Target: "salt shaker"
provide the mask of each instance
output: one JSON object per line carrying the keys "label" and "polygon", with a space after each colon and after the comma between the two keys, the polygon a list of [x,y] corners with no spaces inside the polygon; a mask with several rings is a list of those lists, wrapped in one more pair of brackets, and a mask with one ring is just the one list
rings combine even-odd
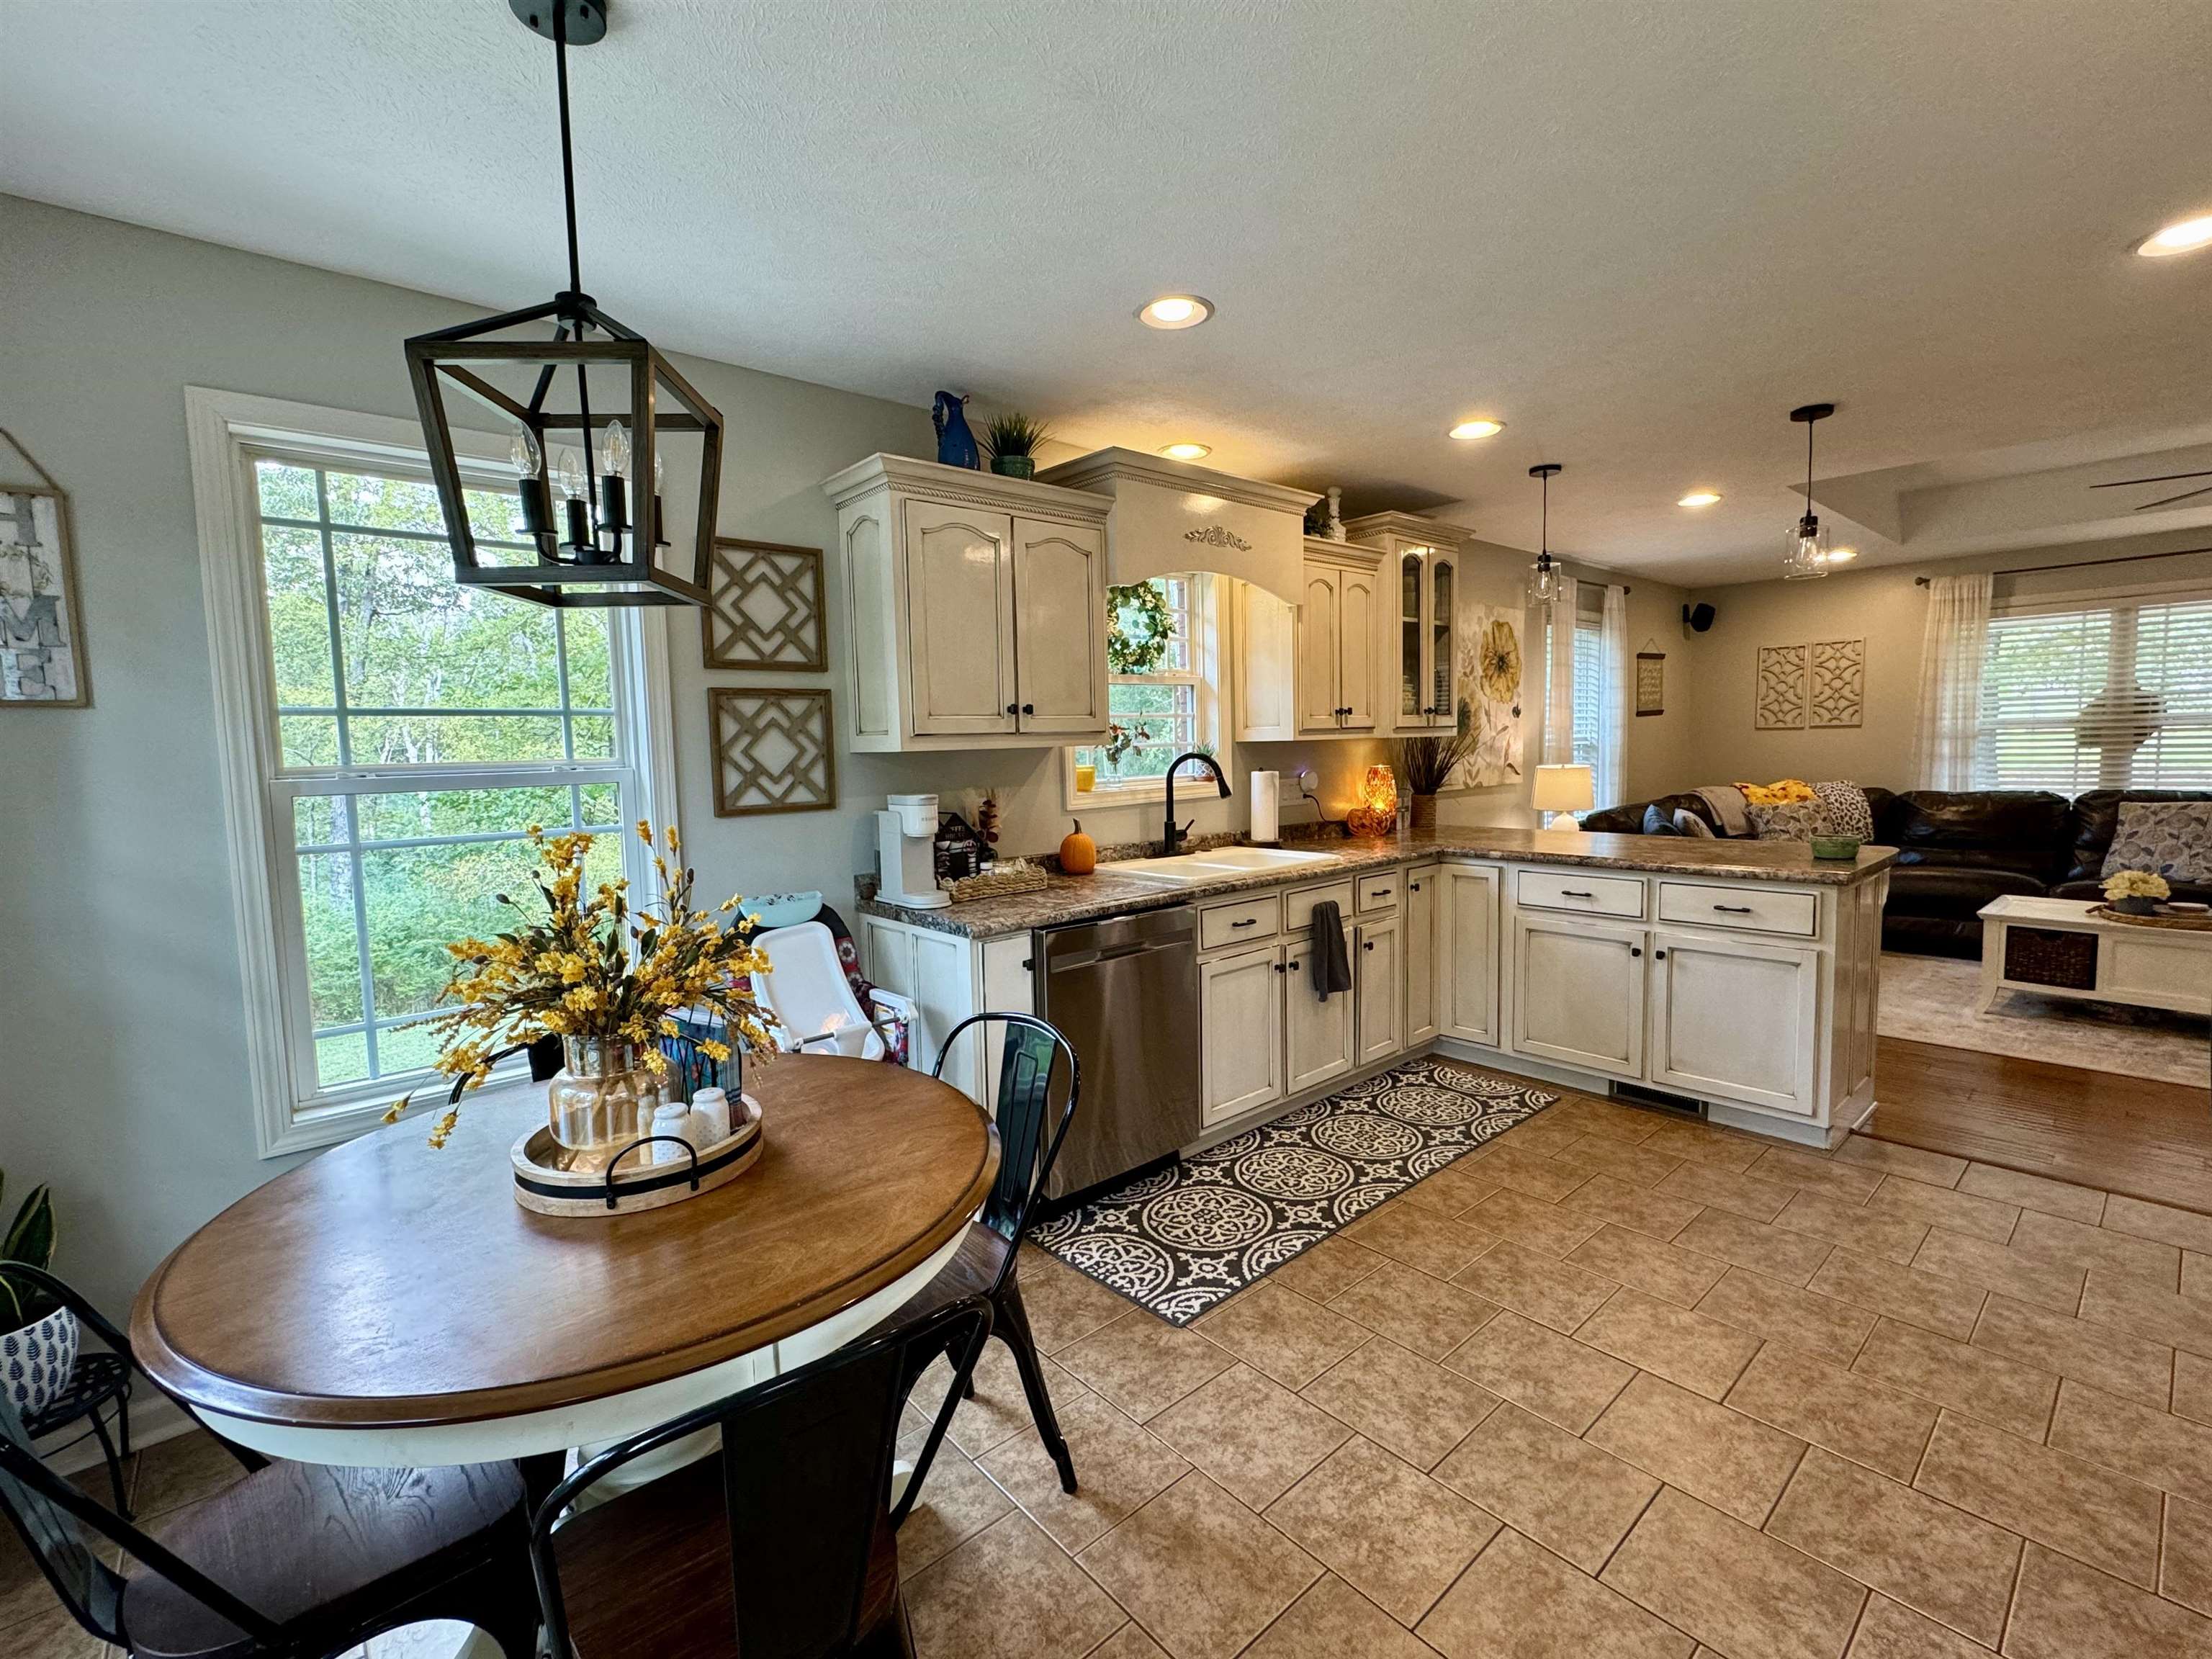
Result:
{"label": "salt shaker", "polygon": [[732,1132],[732,1109],[726,1093],[722,1088],[710,1085],[698,1089],[694,1094],[690,1104],[698,1126],[702,1146],[711,1146],[728,1139]]}
{"label": "salt shaker", "polygon": [[[651,1132],[654,1137],[672,1137],[695,1147],[696,1135],[690,1109],[681,1102],[669,1102],[660,1106],[654,1114]],[[681,1146],[657,1139],[647,1149],[651,1164],[688,1164],[692,1160]]]}

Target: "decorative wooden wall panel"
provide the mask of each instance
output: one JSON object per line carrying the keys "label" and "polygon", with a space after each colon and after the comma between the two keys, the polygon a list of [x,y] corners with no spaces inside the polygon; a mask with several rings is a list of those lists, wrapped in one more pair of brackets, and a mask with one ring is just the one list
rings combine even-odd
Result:
{"label": "decorative wooden wall panel", "polygon": [[704,664],[708,669],[822,672],[827,669],[823,554],[819,549],[717,538],[714,544],[708,605],[702,610]]}
{"label": "decorative wooden wall panel", "polygon": [[1755,693],[1755,728],[1761,730],[1803,729],[1808,726],[1807,684],[1808,647],[1801,645],[1760,647],[1758,653]]}
{"label": "decorative wooden wall panel", "polygon": [[1638,716],[1661,715],[1664,713],[1664,672],[1665,653],[1639,652],[1636,656],[1635,714]]}
{"label": "decorative wooden wall panel", "polygon": [[824,810],[836,805],[831,694],[827,688],[712,688],[708,693],[717,816],[739,816]]}
{"label": "decorative wooden wall panel", "polygon": [[1865,674],[1865,643],[1863,639],[1813,643],[1810,648],[1808,706],[1810,726],[1816,728],[1856,728],[1863,725]]}

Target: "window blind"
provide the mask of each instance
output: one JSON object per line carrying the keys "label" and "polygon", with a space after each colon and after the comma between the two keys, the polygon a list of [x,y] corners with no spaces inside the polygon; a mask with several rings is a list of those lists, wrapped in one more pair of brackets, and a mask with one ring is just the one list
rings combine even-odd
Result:
{"label": "window blind", "polygon": [[2212,596],[2116,599],[1998,614],[1990,619],[1975,760],[1976,786],[1999,789],[2045,789],[2070,795],[2097,788],[2212,787]]}

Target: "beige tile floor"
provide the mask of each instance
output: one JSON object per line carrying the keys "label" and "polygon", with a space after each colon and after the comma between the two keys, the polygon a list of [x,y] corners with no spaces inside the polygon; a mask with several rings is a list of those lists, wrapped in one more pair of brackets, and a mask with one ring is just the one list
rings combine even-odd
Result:
{"label": "beige tile floor", "polygon": [[[1024,1255],[1023,1285],[1083,1490],[1061,1494],[1001,1346],[994,1344],[900,1545],[920,1659],[1963,1659],[1992,1650],[2027,1659],[2204,1659],[2212,1654],[2212,1218],[1863,1139],[1828,1158],[1573,1095],[1181,1331],[1034,1249]],[[26,1659],[88,1659],[100,1650],[65,1622],[10,1537],[0,1542],[0,1652]],[[192,1438],[148,1449],[134,1468],[136,1502],[151,1516],[206,1498],[231,1476],[217,1448]],[[459,1631],[428,1626],[380,1643],[373,1659],[445,1659]]]}
{"label": "beige tile floor", "polygon": [[920,1659],[1960,1659],[1991,1650],[2028,1659],[2177,1659],[2212,1656],[2212,1218],[1862,1139],[1826,1157],[1574,1095],[1179,1332],[1035,1249],[1020,1271],[1084,1490],[1060,1495],[997,1345],[901,1546]]}

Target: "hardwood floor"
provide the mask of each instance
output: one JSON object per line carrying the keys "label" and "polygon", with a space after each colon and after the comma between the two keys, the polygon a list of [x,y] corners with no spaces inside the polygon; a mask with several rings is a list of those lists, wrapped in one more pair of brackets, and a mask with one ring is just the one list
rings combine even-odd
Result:
{"label": "hardwood floor", "polygon": [[2212,1213],[2212,1095],[2201,1089],[1883,1036],[1877,1054],[1879,1108],[1867,1131],[1872,1137],[2130,1196]]}

